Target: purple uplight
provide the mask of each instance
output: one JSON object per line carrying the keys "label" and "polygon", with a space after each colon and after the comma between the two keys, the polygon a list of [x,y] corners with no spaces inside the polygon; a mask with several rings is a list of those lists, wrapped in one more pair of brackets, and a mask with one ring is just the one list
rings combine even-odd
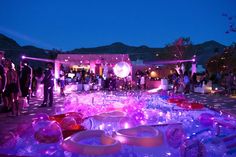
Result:
{"label": "purple uplight", "polygon": [[21,58],[24,59],[27,57],[23,55]]}

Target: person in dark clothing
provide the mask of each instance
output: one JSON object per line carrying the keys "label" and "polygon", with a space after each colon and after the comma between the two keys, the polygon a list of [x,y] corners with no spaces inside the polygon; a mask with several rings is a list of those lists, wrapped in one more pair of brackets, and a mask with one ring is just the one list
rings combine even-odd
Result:
{"label": "person in dark clothing", "polygon": [[[54,81],[54,77],[52,68],[52,64],[50,63],[48,63],[44,73],[44,77],[42,81],[42,82],[44,85],[44,99],[42,104],[41,107],[46,107],[48,103],[49,107],[51,107],[53,104],[53,93]],[[49,98],[49,104],[48,101],[48,96]]]}
{"label": "person in dark clothing", "polygon": [[2,102],[2,96],[3,90],[5,90],[6,79],[5,75],[4,68],[1,62],[2,62],[2,58],[0,53],[0,105]]}
{"label": "person in dark clothing", "polygon": [[197,81],[197,74],[195,73],[194,72],[191,78],[191,90],[193,93],[195,86],[196,86],[198,82]]}
{"label": "person in dark clothing", "polygon": [[184,80],[183,78],[184,86],[184,93],[186,94],[190,92],[190,81],[187,70],[184,74]]}
{"label": "person in dark clothing", "polygon": [[0,105],[2,102],[2,95],[5,89],[6,83],[6,79],[5,75],[4,66],[2,64],[3,60],[2,60],[4,56],[4,52],[2,51],[0,51]]}
{"label": "person in dark clothing", "polygon": [[32,81],[32,74],[33,72],[31,67],[29,66],[27,61],[23,60],[21,66],[20,81],[20,88],[22,96],[23,97],[27,97],[28,102],[29,104],[30,93]]}

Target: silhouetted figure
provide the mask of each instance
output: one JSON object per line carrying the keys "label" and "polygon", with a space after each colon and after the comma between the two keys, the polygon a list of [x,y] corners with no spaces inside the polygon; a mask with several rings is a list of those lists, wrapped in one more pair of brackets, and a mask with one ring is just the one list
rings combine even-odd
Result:
{"label": "silhouetted figure", "polygon": [[184,74],[183,83],[184,81],[184,92],[185,94],[190,92],[190,81],[187,70]]}
{"label": "silhouetted figure", "polygon": [[[54,77],[52,69],[52,64],[48,63],[44,73],[44,77],[42,81],[42,82],[44,85],[44,96],[43,105],[42,103],[41,107],[46,107],[48,105],[51,107],[53,104],[53,93],[54,81]],[[49,98],[49,104],[48,101],[48,96]]]}
{"label": "silhouetted figure", "polygon": [[[2,62],[2,58],[4,57],[4,52],[0,51],[0,105],[2,102],[2,95],[5,89],[6,84],[6,80],[5,75],[4,66],[2,64],[3,60]],[[6,105],[5,107],[7,107]]]}
{"label": "silhouetted figure", "polygon": [[32,68],[29,66],[27,61],[23,60],[21,64],[20,82],[20,86],[22,97],[27,97],[28,102],[29,104],[30,93],[32,81]]}
{"label": "silhouetted figure", "polygon": [[60,90],[60,94],[61,96],[65,96],[64,92],[65,86],[65,76],[64,67],[61,65],[59,76],[59,82]]}

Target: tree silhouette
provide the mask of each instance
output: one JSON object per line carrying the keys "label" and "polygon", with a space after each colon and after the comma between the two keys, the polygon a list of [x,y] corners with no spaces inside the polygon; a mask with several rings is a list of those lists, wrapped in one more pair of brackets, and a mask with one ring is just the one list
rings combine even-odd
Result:
{"label": "tree silhouette", "polygon": [[172,43],[167,45],[167,47],[171,52],[173,54],[173,58],[180,60],[184,59],[184,56],[185,58],[187,52],[187,48],[192,45],[192,43],[190,39],[190,37],[181,37],[179,38]]}

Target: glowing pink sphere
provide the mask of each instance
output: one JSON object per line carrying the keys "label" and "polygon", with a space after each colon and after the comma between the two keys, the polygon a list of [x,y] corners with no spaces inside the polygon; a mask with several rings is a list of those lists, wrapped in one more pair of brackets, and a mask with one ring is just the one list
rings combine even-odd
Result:
{"label": "glowing pink sphere", "polygon": [[124,78],[128,76],[131,70],[131,69],[130,65],[126,62],[121,61],[123,62],[119,62],[114,66],[113,70],[116,76],[122,78]]}

